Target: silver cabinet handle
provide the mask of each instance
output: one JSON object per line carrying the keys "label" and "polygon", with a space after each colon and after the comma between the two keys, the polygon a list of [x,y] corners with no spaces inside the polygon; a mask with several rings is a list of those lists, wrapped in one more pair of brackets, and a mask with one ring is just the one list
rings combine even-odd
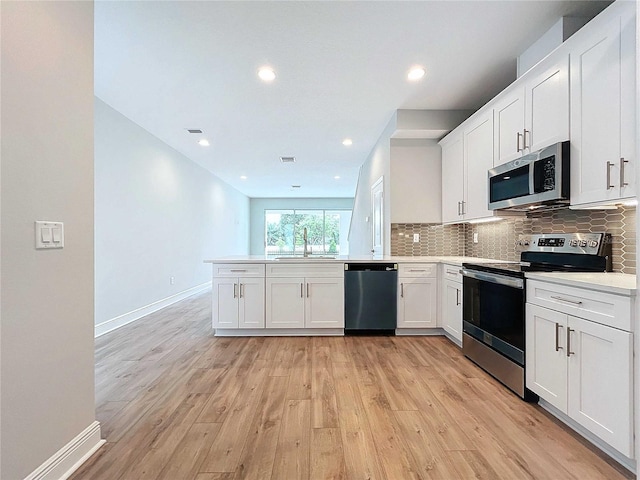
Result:
{"label": "silver cabinet handle", "polygon": [[611,184],[611,168],[613,165],[613,163],[609,161],[606,162],[607,169],[606,174],[607,190],[608,190],[615,187]]}
{"label": "silver cabinet handle", "polygon": [[465,205],[466,205],[466,201],[463,200],[461,203],[462,205],[462,215],[465,215],[466,214],[466,210]]}
{"label": "silver cabinet handle", "polygon": [[525,149],[523,148],[521,148],[520,145],[520,139],[522,135],[520,132],[517,132],[517,152],[520,152]]}
{"label": "silver cabinet handle", "polygon": [[404,284],[402,283],[400,284],[401,288],[401,293],[400,295],[402,299],[404,296]]}
{"label": "silver cabinet handle", "polygon": [[237,285],[238,284],[234,283],[234,291],[233,298],[237,298]]}
{"label": "silver cabinet handle", "polygon": [[427,272],[427,270],[425,269],[411,269],[408,271],[413,272]]}
{"label": "silver cabinet handle", "polygon": [[555,330],[555,350],[556,352],[563,348],[559,345],[559,329],[563,327],[558,323],[556,323]]}
{"label": "silver cabinet handle", "polygon": [[458,273],[461,273],[461,271],[455,272],[457,271],[447,270],[446,269],[446,273],[450,274],[454,274],[454,275]]}
{"label": "silver cabinet handle", "polygon": [[620,186],[623,187],[628,185],[628,183],[624,181],[625,176],[624,174],[625,164],[630,162],[622,158],[620,158]]}
{"label": "silver cabinet handle", "polygon": [[304,297],[303,290],[304,286],[302,282],[300,285],[300,297],[302,298]]}
{"label": "silver cabinet handle", "polygon": [[523,150],[527,148],[530,148],[531,144],[527,145],[527,134],[529,134],[529,141],[531,138],[531,133],[529,130],[525,129],[523,131]]}
{"label": "silver cabinet handle", "polygon": [[456,306],[458,306],[460,305],[460,301],[459,296],[460,291],[457,287],[456,289]]}
{"label": "silver cabinet handle", "polygon": [[243,290],[244,284],[240,283],[239,286],[239,298],[243,298]]}
{"label": "silver cabinet handle", "polygon": [[308,282],[306,285],[306,297],[308,298],[310,295],[310,285]]}
{"label": "silver cabinet handle", "polygon": [[572,352],[571,349],[570,342],[570,338],[571,332],[574,332],[575,330],[568,327],[567,331],[566,356],[569,357],[571,357],[569,356],[576,353],[574,352]]}
{"label": "silver cabinet handle", "polygon": [[461,213],[461,203],[459,200],[457,203],[458,211],[457,209],[457,213],[460,217]]}
{"label": "silver cabinet handle", "polygon": [[556,296],[550,296],[550,298],[564,302],[570,303],[576,305],[582,305],[583,302],[581,301],[576,301],[560,297]]}
{"label": "silver cabinet handle", "polygon": [[241,272],[245,272],[248,270],[244,269],[231,269],[230,272],[235,272],[233,273]]}

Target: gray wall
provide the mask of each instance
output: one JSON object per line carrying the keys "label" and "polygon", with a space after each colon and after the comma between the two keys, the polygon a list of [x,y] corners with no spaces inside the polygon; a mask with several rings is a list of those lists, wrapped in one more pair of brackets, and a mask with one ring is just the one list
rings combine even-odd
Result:
{"label": "gray wall", "polygon": [[[0,391],[1,478],[5,480],[23,479],[94,422],[93,284],[93,2],[0,2],[2,36],[1,55],[2,140],[1,151],[1,290]],[[63,221],[65,229],[65,249],[34,250],[34,220]]]}
{"label": "gray wall", "polygon": [[353,206],[353,198],[252,198],[250,201],[250,249],[251,255],[264,255],[264,243],[265,221],[264,214],[265,210],[286,209],[351,209]]}
{"label": "gray wall", "polygon": [[[149,133],[97,98],[95,102],[95,199],[96,301],[95,320],[97,325],[211,280],[211,266],[203,263],[204,259],[235,254],[248,254],[249,224],[249,199]],[[175,284],[170,284],[170,276],[175,277]]]}
{"label": "gray wall", "polygon": [[[382,175],[384,178],[384,216],[383,220],[384,230],[384,254],[390,254],[390,204],[389,200],[390,188],[390,139],[396,128],[396,118],[395,113],[361,168],[355,197],[349,239],[350,255],[370,255],[372,246],[371,195],[371,187]],[[368,216],[369,221],[365,220]]]}

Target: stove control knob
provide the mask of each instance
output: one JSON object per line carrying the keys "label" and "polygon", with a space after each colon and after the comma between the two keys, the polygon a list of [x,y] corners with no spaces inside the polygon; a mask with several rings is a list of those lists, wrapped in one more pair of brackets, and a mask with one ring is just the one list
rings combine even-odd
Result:
{"label": "stove control knob", "polygon": [[596,248],[598,246],[598,242],[595,240],[591,240],[588,245],[590,246],[588,247]]}
{"label": "stove control knob", "polygon": [[570,246],[573,247],[577,247],[578,245],[578,240],[576,239],[572,239],[570,242]]}
{"label": "stove control knob", "polygon": [[587,241],[585,240],[580,240],[579,245],[581,247],[586,247],[587,245]]}
{"label": "stove control knob", "polygon": [[529,246],[530,243],[529,240],[524,240],[523,243],[524,246]]}

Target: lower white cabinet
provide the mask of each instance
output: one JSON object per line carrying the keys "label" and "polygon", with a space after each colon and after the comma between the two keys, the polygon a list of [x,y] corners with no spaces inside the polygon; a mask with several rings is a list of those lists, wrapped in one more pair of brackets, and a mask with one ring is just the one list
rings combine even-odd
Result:
{"label": "lower white cabinet", "polygon": [[223,329],[246,328],[264,328],[265,322],[265,279],[248,277],[222,277],[213,279],[213,327]]}
{"label": "lower white cabinet", "polygon": [[344,278],[282,277],[268,277],[266,283],[266,328],[344,328]]}
{"label": "lower white cabinet", "polygon": [[448,265],[444,264],[442,272],[442,311],[441,326],[461,347],[462,343],[462,277],[459,271],[460,266]]}
{"label": "lower white cabinet", "polygon": [[397,316],[397,328],[437,328],[437,264],[400,264],[398,273]]}
{"label": "lower white cabinet", "polygon": [[549,403],[627,457],[633,458],[633,342],[632,333],[527,302],[526,309],[526,386]]}

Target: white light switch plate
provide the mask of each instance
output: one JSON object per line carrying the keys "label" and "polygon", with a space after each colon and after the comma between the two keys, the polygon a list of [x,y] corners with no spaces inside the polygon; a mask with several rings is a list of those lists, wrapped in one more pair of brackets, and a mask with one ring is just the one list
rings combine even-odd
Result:
{"label": "white light switch plate", "polygon": [[64,226],[62,222],[35,221],[35,249],[49,249],[64,248]]}
{"label": "white light switch plate", "polygon": [[420,239],[420,234],[416,233],[414,234],[413,235],[413,242],[415,243],[419,243]]}
{"label": "white light switch plate", "polygon": [[478,243],[478,232],[474,232],[473,235],[473,243]]}

